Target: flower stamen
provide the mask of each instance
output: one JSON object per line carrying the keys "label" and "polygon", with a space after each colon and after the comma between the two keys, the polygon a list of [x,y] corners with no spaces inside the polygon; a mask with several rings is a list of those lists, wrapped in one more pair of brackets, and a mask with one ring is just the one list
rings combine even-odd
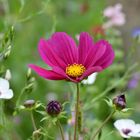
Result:
{"label": "flower stamen", "polygon": [[66,74],[72,77],[78,77],[82,75],[85,71],[86,69],[82,64],[78,64],[74,63],[75,64],[69,65],[66,67]]}

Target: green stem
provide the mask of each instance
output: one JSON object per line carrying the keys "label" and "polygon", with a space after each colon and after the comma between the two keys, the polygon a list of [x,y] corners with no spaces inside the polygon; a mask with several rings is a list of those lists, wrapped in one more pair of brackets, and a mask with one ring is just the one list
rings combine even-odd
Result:
{"label": "green stem", "polygon": [[[34,131],[34,132],[37,131],[37,127],[35,121],[32,109],[30,113],[32,123]],[[39,137],[38,132],[35,136],[33,133],[33,140],[38,140]]]}
{"label": "green stem", "polygon": [[20,103],[22,95],[24,94],[25,90],[25,88],[23,88],[19,96],[18,97],[16,104],[16,107],[18,107]]}
{"label": "green stem", "polygon": [[74,140],[77,140],[77,131],[78,121],[79,107],[79,98],[80,100],[79,91],[79,84],[77,82],[77,100],[75,110],[75,123],[74,136]]}
{"label": "green stem", "polygon": [[59,128],[61,134],[62,140],[65,140],[64,135],[63,129],[59,120],[57,120],[57,124]]}
{"label": "green stem", "polygon": [[3,125],[4,125],[5,121],[4,108],[4,101],[2,99],[0,102],[0,124]]}
{"label": "green stem", "polygon": [[3,136],[1,137],[5,140],[10,140],[10,137],[8,133],[6,132],[10,132],[9,131],[8,127],[4,127],[7,126],[6,115],[5,117],[4,108],[4,102],[2,99],[0,102],[0,125],[2,125],[3,132],[2,130]]}
{"label": "green stem", "polygon": [[127,140],[127,138],[123,138],[123,140]]}
{"label": "green stem", "polygon": [[35,121],[32,110],[30,113],[31,117],[32,124],[35,132],[37,129]]}
{"label": "green stem", "polygon": [[104,126],[111,118],[114,114],[115,112],[115,110],[110,113],[110,114],[104,121],[101,125],[96,131],[91,139],[92,140],[96,139],[94,138],[99,134],[97,133],[101,133],[100,132]]}

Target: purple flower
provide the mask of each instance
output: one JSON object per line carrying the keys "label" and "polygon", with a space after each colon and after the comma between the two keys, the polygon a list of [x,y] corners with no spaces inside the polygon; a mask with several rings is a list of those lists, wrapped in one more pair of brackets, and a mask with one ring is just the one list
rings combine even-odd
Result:
{"label": "purple flower", "polygon": [[133,89],[136,88],[140,79],[140,73],[135,73],[132,77],[128,83],[128,87],[129,89]]}
{"label": "purple flower", "polygon": [[136,27],[138,28],[134,28],[132,32],[132,36],[135,37],[140,36],[140,27]]}
{"label": "purple flower", "polygon": [[76,83],[81,81],[85,78],[86,78],[93,73],[102,71],[103,70],[111,65],[114,59],[114,52],[111,45],[105,40],[99,40],[98,42],[94,43],[91,36],[87,33],[83,31],[80,35],[79,43],[78,48],[75,42],[70,36],[63,32],[57,32],[53,34],[51,38],[47,40],[43,39],[40,40],[38,49],[41,57],[45,63],[52,67],[52,70],[48,70],[40,67],[30,63],[29,67],[33,69],[37,74],[47,79],[54,80],[68,80]]}

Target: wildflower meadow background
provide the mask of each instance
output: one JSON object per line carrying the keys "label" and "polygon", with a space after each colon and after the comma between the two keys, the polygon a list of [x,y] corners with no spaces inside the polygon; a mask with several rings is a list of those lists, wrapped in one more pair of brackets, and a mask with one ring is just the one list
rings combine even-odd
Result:
{"label": "wildflower meadow background", "polygon": [[140,139],[140,95],[139,91],[140,77],[139,50],[140,44],[140,29],[139,10],[140,0],[126,0],[128,1],[119,0],[115,1],[111,0],[54,0],[0,0],[0,140],[125,140],[129,139],[134,140]]}

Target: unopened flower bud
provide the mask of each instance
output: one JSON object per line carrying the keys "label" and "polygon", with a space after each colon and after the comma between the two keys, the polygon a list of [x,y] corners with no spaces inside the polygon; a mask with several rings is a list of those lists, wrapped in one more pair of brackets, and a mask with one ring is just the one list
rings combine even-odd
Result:
{"label": "unopened flower bud", "polygon": [[27,108],[31,108],[35,105],[35,101],[31,99],[32,100],[27,100],[24,102],[24,106]]}
{"label": "unopened flower bud", "polygon": [[113,99],[113,103],[116,107],[118,109],[124,109],[126,106],[126,101],[124,93],[123,95],[120,95]]}
{"label": "unopened flower bud", "polygon": [[9,56],[11,52],[11,46],[12,48],[11,44],[7,49],[7,50],[4,54],[4,59],[7,59]]}
{"label": "unopened flower bud", "polygon": [[28,80],[29,79],[31,78],[31,69],[29,68],[26,75]]}
{"label": "unopened flower bud", "polygon": [[5,78],[6,80],[10,80],[12,76],[11,77],[11,73],[9,69],[6,70]]}
{"label": "unopened flower bud", "polygon": [[62,108],[61,104],[57,101],[50,101],[47,106],[46,109],[47,113],[51,116],[56,116],[61,112]]}

